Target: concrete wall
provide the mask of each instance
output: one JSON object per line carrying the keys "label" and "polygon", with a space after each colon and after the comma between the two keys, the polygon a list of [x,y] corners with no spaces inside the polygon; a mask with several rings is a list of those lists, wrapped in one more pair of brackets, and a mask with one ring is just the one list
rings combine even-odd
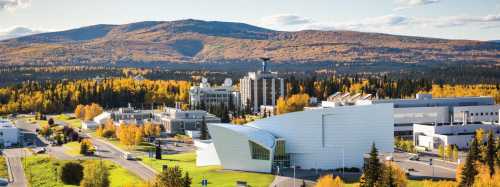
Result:
{"label": "concrete wall", "polygon": [[[330,108],[314,109],[270,117],[250,123],[248,125],[268,131],[277,136],[284,139],[286,143],[286,151],[291,154],[291,163],[306,169],[311,168],[317,168],[330,169],[339,167],[341,162],[347,167],[356,167],[361,168],[363,164],[363,154],[369,152],[372,142],[376,143],[378,149],[382,152],[393,152],[394,137],[393,132],[394,126],[392,104],[378,104],[376,105],[352,106]],[[322,124],[322,117],[324,120],[324,128]]]}

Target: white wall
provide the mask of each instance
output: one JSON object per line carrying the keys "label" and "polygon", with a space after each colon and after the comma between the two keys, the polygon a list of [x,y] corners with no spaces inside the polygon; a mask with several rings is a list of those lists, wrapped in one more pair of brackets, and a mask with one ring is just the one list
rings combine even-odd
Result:
{"label": "white wall", "polygon": [[[369,152],[372,142],[375,142],[380,152],[392,152],[394,140],[393,132],[394,126],[392,104],[377,104],[376,105],[350,106],[328,108],[314,109],[270,117],[250,123],[248,125],[268,131],[277,136],[284,139],[286,143],[286,151],[292,155],[292,163],[303,168],[318,168],[328,169],[337,168],[343,162],[345,167],[362,167],[364,154]],[[324,114],[325,125],[324,134],[324,139],[325,145],[322,144],[323,135],[322,130],[322,114]]]}
{"label": "white wall", "polygon": [[263,172],[267,173],[271,172],[271,160],[255,160],[251,158],[249,140],[246,135],[242,134],[226,128],[220,126],[208,124],[208,128],[218,156],[221,164],[224,169]]}
{"label": "white wall", "polygon": [[210,140],[194,140],[194,144],[196,148],[196,152],[197,156],[196,161],[196,166],[201,166],[220,165],[220,159],[219,159],[214,145],[212,141]]}
{"label": "white wall", "polygon": [[15,144],[19,143],[19,139],[20,133],[19,129],[18,129],[14,127],[8,127],[6,128],[0,128],[0,134],[1,132],[0,139],[4,145],[4,147],[9,147]]}
{"label": "white wall", "polygon": [[450,119],[448,107],[414,107],[412,108],[394,108],[394,120],[395,124],[401,124],[424,123],[432,123],[436,122],[441,123],[445,123],[450,121]]}
{"label": "white wall", "polygon": [[[500,110],[500,105],[485,105],[481,106],[472,106],[454,107],[453,109],[454,121],[457,122],[463,122],[463,112],[465,111],[469,112],[469,115],[467,120],[470,122],[485,121],[498,121],[499,116],[498,114],[499,108]],[[480,114],[482,113],[483,115]]]}

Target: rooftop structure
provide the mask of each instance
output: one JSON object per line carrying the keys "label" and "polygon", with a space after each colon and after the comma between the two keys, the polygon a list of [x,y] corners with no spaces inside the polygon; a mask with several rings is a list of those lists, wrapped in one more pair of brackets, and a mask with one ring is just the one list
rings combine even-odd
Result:
{"label": "rooftop structure", "polygon": [[329,97],[327,101],[322,102],[322,107],[333,107],[353,105],[360,105],[381,104],[392,103],[394,106],[394,127],[395,135],[405,137],[412,137],[413,123],[444,123],[463,122],[467,123],[484,122],[498,122],[500,105],[496,105],[493,97],[460,97],[434,98],[429,94],[417,94],[415,99],[377,99],[368,94],[367,95],[343,93],[336,93]]}

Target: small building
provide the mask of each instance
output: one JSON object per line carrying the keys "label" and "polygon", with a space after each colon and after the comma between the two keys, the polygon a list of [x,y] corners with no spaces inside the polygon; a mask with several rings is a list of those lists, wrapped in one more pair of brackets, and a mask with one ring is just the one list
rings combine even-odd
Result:
{"label": "small building", "polygon": [[95,117],[94,118],[93,120],[96,124],[101,125],[105,124],[110,118],[111,120],[111,113],[106,111],[102,113]]}
{"label": "small building", "polygon": [[92,130],[97,128],[98,124],[94,121],[82,121],[82,129],[86,130],[88,129],[92,129]]}
{"label": "small building", "polygon": [[[497,124],[489,124],[477,123],[473,124],[453,123],[429,123],[425,124],[413,124],[413,130],[414,144],[417,146],[424,147],[431,150],[436,149],[441,145],[443,146],[452,145],[456,146],[460,149],[464,149],[468,148],[469,144],[474,137],[475,133],[477,129],[483,129],[486,133],[491,130],[496,137],[500,136],[500,126]],[[483,141],[486,141],[486,135]]]}
{"label": "small building", "polygon": [[20,143],[20,130],[12,124],[12,122],[8,120],[0,119],[0,147],[2,148],[11,147],[15,145]]}
{"label": "small building", "polygon": [[172,135],[177,134],[186,134],[185,130],[197,131],[201,130],[203,119],[207,123],[219,123],[221,119],[214,115],[202,110],[182,110],[178,108],[173,108],[167,107],[161,112],[155,112],[153,115],[153,122],[162,125],[165,130],[165,133]]}

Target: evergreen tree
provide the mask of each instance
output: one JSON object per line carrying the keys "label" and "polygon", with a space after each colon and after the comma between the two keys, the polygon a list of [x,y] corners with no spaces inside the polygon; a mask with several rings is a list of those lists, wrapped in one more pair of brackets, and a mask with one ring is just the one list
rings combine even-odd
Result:
{"label": "evergreen tree", "polygon": [[488,134],[488,138],[486,148],[486,162],[489,168],[490,172],[490,176],[492,176],[495,172],[495,165],[496,153],[497,155],[495,148],[495,142],[493,134],[493,131],[490,130]]}
{"label": "evergreen tree", "polygon": [[186,172],[185,175],[182,180],[183,180],[183,187],[190,187],[192,183],[192,177],[191,179],[188,172]]}
{"label": "evergreen tree", "polygon": [[200,132],[201,130],[200,134],[201,132],[200,139],[203,140],[207,140],[209,139],[209,135],[207,126],[204,115],[202,119],[201,129]]}
{"label": "evergreen tree", "polygon": [[381,178],[382,168],[381,169],[381,164],[378,157],[378,151],[374,143],[373,142],[367,163],[365,163],[363,174],[365,178],[365,182],[364,186],[367,187],[374,187]]}
{"label": "evergreen tree", "polygon": [[474,183],[474,179],[478,172],[475,167],[475,162],[478,161],[478,152],[479,154],[478,147],[478,142],[477,138],[473,138],[473,140],[468,153],[466,162],[463,169],[461,179],[460,186],[464,186],[468,187],[473,185]]}

